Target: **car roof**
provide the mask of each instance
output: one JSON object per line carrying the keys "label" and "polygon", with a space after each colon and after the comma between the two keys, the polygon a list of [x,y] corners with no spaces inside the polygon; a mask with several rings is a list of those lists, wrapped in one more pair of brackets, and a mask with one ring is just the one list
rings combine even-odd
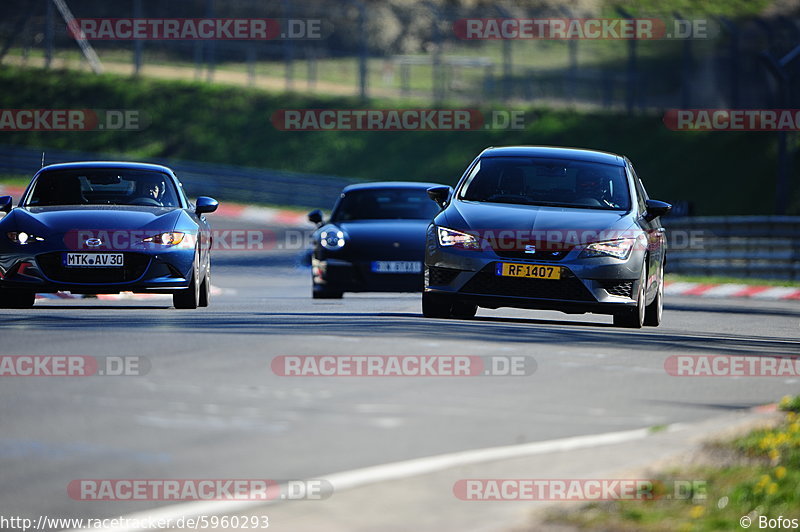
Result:
{"label": "car roof", "polygon": [[591,162],[595,162],[618,166],[625,166],[625,158],[617,154],[595,150],[578,148],[557,147],[547,146],[508,146],[504,147],[491,147],[484,150],[479,157],[533,157],[563,159]]}
{"label": "car roof", "polygon": [[438,183],[420,182],[392,181],[385,181],[381,182],[377,182],[359,183],[346,186],[343,190],[343,192],[347,192],[357,190],[382,189],[390,188],[409,189],[420,189],[425,190],[429,188],[443,185]]}
{"label": "car roof", "polygon": [[136,162],[112,161],[86,161],[82,162],[73,162],[52,164],[41,168],[37,173],[44,171],[59,170],[99,169],[129,169],[157,171],[169,174],[173,173],[171,169],[161,165]]}

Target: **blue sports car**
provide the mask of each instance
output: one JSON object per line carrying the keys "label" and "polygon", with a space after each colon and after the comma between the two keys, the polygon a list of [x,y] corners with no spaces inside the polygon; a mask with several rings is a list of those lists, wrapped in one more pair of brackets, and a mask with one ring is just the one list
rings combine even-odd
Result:
{"label": "blue sports car", "polygon": [[218,203],[210,197],[198,197],[194,205],[190,203],[177,177],[168,167],[150,164],[117,162],[82,162],[49,165],[39,170],[33,177],[17,207],[13,209],[11,196],[0,197],[0,213],[5,213],[0,222],[0,308],[25,308],[34,305],[35,294],[65,291],[78,294],[119,293],[125,291],[173,294],[174,308],[191,309],[209,305],[211,232],[204,215],[217,209]]}

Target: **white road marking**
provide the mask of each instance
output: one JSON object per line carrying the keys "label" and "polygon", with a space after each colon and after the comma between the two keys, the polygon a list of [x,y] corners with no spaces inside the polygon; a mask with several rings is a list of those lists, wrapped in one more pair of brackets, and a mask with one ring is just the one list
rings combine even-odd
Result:
{"label": "white road marking", "polygon": [[[455,467],[486,462],[509,459],[555,452],[561,452],[627,442],[646,438],[652,434],[650,428],[642,428],[594,435],[578,436],[546,441],[463,451],[385,464],[314,477],[328,481],[335,492],[375,483],[401,479],[432,473]],[[245,511],[280,502],[280,500],[268,501],[194,501],[167,506],[123,516],[121,522],[146,522],[150,520],[162,520],[195,517],[202,515],[222,515]],[[135,532],[143,529],[124,526],[114,528],[96,529],[108,532]],[[675,430],[678,425],[668,427],[669,432]]]}

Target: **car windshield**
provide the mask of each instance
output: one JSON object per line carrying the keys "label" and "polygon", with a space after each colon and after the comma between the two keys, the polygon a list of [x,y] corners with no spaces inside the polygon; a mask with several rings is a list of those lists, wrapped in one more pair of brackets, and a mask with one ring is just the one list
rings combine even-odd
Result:
{"label": "car windshield", "polygon": [[459,199],[470,201],[597,209],[630,210],[630,196],[624,167],[592,162],[523,157],[491,157],[481,159],[471,172],[459,191]]}
{"label": "car windshield", "polygon": [[332,222],[360,220],[412,219],[431,220],[439,211],[438,206],[428,197],[425,189],[402,188],[386,188],[384,189],[371,189],[355,190],[347,192],[340,201],[332,216]]}
{"label": "car windshield", "polygon": [[157,171],[129,169],[81,169],[44,172],[38,177],[26,203],[27,206],[98,205],[131,205],[161,207],[176,207],[180,205],[174,183],[170,176]]}

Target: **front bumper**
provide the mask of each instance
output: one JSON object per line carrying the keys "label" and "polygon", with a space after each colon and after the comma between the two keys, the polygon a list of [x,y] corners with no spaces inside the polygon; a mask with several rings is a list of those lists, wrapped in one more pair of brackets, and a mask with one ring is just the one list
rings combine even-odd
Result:
{"label": "front bumper", "polygon": [[176,249],[152,254],[124,251],[124,266],[112,268],[68,268],[63,266],[61,259],[66,250],[39,250],[7,252],[0,252],[0,289],[22,289],[40,293],[52,293],[63,291],[78,294],[102,294],[127,292],[173,293],[189,287],[194,261],[194,250]]}
{"label": "front bumper", "polygon": [[[635,307],[645,255],[645,250],[634,249],[626,260],[607,257],[579,259],[582,248],[577,246],[557,260],[541,260],[503,257],[490,250],[469,250],[450,247],[444,248],[429,236],[426,252],[425,292],[434,293],[487,308],[507,307],[529,309],[556,310],[568,313],[582,313],[615,314]],[[539,264],[561,267],[561,280],[529,279],[499,276],[494,273],[498,262]]]}
{"label": "front bumper", "polygon": [[372,261],[350,261],[332,258],[320,259],[312,258],[312,278],[315,289],[348,292],[421,292],[423,288],[423,273],[376,273],[371,270]]}

